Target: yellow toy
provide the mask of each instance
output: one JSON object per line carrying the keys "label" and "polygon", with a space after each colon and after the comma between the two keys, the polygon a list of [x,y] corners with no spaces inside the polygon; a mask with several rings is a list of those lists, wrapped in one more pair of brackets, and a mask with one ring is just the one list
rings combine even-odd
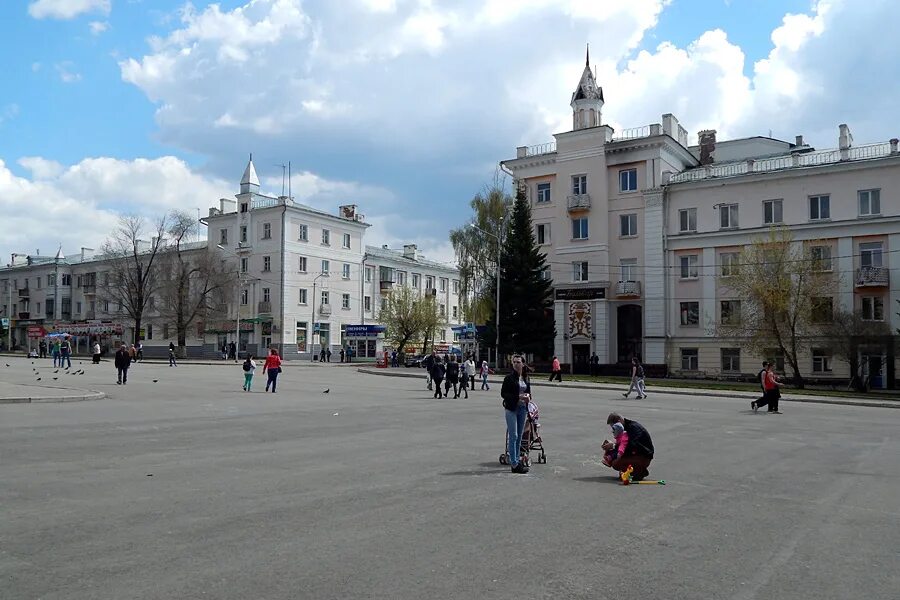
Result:
{"label": "yellow toy", "polygon": [[622,485],[638,484],[657,485],[666,485],[665,480],[646,480],[634,481],[632,480],[633,466],[630,464],[626,471],[620,473],[620,478],[622,482]]}

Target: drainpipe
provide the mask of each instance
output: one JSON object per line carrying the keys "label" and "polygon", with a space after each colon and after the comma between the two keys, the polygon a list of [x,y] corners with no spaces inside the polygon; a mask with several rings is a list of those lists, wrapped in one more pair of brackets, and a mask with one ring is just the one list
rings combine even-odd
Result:
{"label": "drainpipe", "polygon": [[364,304],[365,292],[365,271],[368,254],[364,253],[361,261],[360,282],[361,297],[360,298],[360,311],[361,317],[360,324],[365,325],[365,308]]}
{"label": "drainpipe", "polygon": [[280,303],[280,315],[279,334],[280,340],[278,344],[279,353],[282,358],[285,356],[284,349],[284,342],[285,330],[284,326],[285,320],[285,279],[286,271],[285,267],[286,259],[286,254],[285,244],[286,240],[285,225],[286,220],[285,218],[287,207],[287,202],[285,199],[281,216],[281,243],[280,247],[281,263],[281,276]]}

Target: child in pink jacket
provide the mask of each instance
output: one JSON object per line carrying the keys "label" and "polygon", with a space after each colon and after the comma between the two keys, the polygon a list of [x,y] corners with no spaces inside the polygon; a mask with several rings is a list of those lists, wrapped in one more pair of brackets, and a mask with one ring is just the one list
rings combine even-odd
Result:
{"label": "child in pink jacket", "polygon": [[611,466],[611,463],[623,455],[628,444],[629,437],[622,424],[617,422],[612,424],[611,427],[615,442],[611,442],[604,440],[602,447],[605,452],[602,462],[607,466]]}

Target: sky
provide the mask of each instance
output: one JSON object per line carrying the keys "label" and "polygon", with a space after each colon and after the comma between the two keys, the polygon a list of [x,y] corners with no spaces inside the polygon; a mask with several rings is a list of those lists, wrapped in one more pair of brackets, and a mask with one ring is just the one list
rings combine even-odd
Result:
{"label": "sky", "polygon": [[900,91],[900,46],[894,42],[900,7],[896,0],[343,0],[225,0],[218,2],[167,0],[5,0],[0,3],[0,69],[0,264],[7,264],[11,252],[52,254],[100,247],[122,213],[154,216],[173,208],[205,213],[223,197],[233,197],[251,151],[265,192],[281,194],[284,164],[291,163],[294,200],[334,213],[340,204],[356,204],[372,225],[366,237],[371,245],[416,243],[429,259],[453,261],[447,232],[470,219],[469,199],[493,180],[500,160],[514,157],[516,146],[544,143],[571,126],[570,98],[583,69],[586,44],[605,96],[604,121],[618,130],[659,122],[661,114],[673,112],[695,140],[697,131],[716,128],[719,139],[768,134],[791,141],[798,133],[817,148],[836,147],[839,123],[848,123],[858,145],[900,136],[896,107]]}

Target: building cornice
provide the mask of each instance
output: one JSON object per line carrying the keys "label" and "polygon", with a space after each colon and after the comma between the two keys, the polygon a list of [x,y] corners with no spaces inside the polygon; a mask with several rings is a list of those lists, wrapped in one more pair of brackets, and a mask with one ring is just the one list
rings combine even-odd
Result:
{"label": "building cornice", "polygon": [[[841,231],[852,227],[870,229],[877,225],[895,225],[900,224],[900,215],[862,219],[850,219],[838,221],[820,221],[807,223],[787,224],[800,240],[823,238],[842,237],[848,234],[840,235]],[[669,250],[692,248],[706,240],[714,239],[724,243],[719,245],[745,245],[748,237],[770,232],[770,225],[730,230],[721,230],[688,234],[670,234],[666,236],[670,243],[685,248],[678,248],[670,247]],[[873,235],[895,233],[898,229],[892,226],[889,231],[866,231],[852,235]],[[808,231],[823,232],[819,235],[809,236]]]}

